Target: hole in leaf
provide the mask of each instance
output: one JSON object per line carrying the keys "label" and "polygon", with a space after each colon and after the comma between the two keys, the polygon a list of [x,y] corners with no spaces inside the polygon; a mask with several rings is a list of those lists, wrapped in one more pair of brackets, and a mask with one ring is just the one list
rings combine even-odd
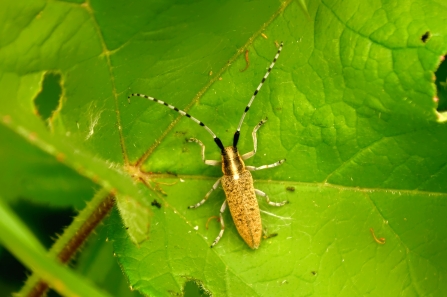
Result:
{"label": "hole in leaf", "polygon": [[52,115],[58,108],[62,91],[61,81],[61,77],[60,73],[46,72],[42,82],[41,90],[34,100],[34,104],[36,109],[36,113],[45,121],[49,119]]}
{"label": "hole in leaf", "polygon": [[421,37],[421,41],[425,43],[426,43],[431,36],[429,31],[425,32]]}
{"label": "hole in leaf", "polygon": [[436,85],[437,91],[438,105],[437,109],[440,113],[441,112],[447,111],[447,60],[446,62],[447,56],[444,56],[444,58],[440,65],[435,73],[436,79],[435,83]]}
{"label": "hole in leaf", "polygon": [[184,297],[208,297],[212,296],[203,286],[200,282],[192,280],[188,280],[190,281],[185,282],[184,289]]}

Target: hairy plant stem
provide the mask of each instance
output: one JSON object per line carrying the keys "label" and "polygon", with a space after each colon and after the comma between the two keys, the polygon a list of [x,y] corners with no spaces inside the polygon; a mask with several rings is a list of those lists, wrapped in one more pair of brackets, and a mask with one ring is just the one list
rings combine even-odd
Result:
{"label": "hairy plant stem", "polygon": [[[64,232],[56,241],[49,252],[49,256],[57,258],[61,263],[65,263],[69,262],[94,230],[110,212],[115,203],[115,195],[104,190],[100,190],[80,213],[74,219],[70,226],[64,230]],[[35,297],[44,296],[49,288],[48,284],[41,280],[38,275],[32,274],[28,279],[22,289],[14,296],[20,296]]]}

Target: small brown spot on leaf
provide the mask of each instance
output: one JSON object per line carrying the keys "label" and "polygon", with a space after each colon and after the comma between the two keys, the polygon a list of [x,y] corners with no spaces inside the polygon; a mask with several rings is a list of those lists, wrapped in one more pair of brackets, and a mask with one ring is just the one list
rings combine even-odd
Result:
{"label": "small brown spot on leaf", "polygon": [[65,159],[65,155],[63,153],[59,153],[56,155],[56,159],[60,162],[63,162]]}
{"label": "small brown spot on leaf", "polygon": [[155,206],[160,209],[161,207],[161,205],[155,198],[151,203],[152,206]]}
{"label": "small brown spot on leaf", "polygon": [[35,141],[37,138],[37,134],[35,132],[31,132],[29,135],[29,139],[32,141]]}
{"label": "small brown spot on leaf", "polygon": [[245,68],[240,70],[240,72],[244,72],[249,66],[250,65],[249,56],[249,52],[247,49],[245,52],[245,58],[246,64]]}
{"label": "small brown spot on leaf", "polygon": [[377,238],[372,227],[371,229],[370,227],[370,231],[374,239],[377,243],[382,245],[385,244],[386,241],[385,238],[381,237],[382,238]]}
{"label": "small brown spot on leaf", "polygon": [[426,43],[431,36],[429,31],[425,32],[421,37],[421,41],[424,43]]}
{"label": "small brown spot on leaf", "polygon": [[2,119],[5,124],[9,124],[11,121],[11,117],[8,115],[4,115]]}
{"label": "small brown spot on leaf", "polygon": [[208,218],[206,225],[206,229],[208,229],[209,223],[212,219],[216,219],[219,223],[220,221],[220,217],[218,216],[210,216],[212,217]]}

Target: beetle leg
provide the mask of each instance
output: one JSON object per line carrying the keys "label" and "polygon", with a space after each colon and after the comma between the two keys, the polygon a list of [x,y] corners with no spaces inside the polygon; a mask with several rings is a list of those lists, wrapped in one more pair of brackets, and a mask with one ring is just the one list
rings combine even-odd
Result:
{"label": "beetle leg", "polygon": [[266,119],[261,120],[255,127],[253,130],[252,135],[254,147],[253,151],[251,151],[241,156],[243,160],[249,159],[255,155],[257,151],[257,132],[260,127],[267,121],[267,117]]}
{"label": "beetle leg", "polygon": [[270,168],[278,166],[282,164],[286,161],[286,159],[282,159],[272,164],[259,166],[260,167],[250,166],[245,166],[246,169],[250,171],[255,171]]}
{"label": "beetle leg", "polygon": [[220,211],[220,216],[221,230],[216,238],[210,247],[212,248],[213,247],[217,244],[222,237],[224,232],[225,227],[223,217],[223,212],[225,211],[226,207],[226,200],[222,205]]}
{"label": "beetle leg", "polygon": [[188,207],[189,209],[193,208],[197,208],[204,204],[207,200],[212,192],[218,187],[221,181],[221,178],[219,178],[214,184],[210,190],[209,190],[205,196],[201,201],[194,205],[192,205]]}
{"label": "beetle leg", "polygon": [[268,204],[274,206],[278,206],[276,207],[282,206],[290,202],[286,200],[281,202],[274,202],[270,201],[270,200],[267,194],[257,189],[255,189],[255,193],[260,196],[265,197]]}
{"label": "beetle leg", "polygon": [[192,138],[188,139],[188,142],[195,142],[199,144],[201,146],[202,150],[201,154],[202,156],[202,160],[206,165],[215,166],[220,166],[222,162],[217,160],[206,160],[205,157],[205,145],[199,140],[195,138]]}

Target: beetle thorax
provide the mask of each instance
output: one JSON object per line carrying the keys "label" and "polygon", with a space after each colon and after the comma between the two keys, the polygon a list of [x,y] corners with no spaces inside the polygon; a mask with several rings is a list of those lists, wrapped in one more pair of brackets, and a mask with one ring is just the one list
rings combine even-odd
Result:
{"label": "beetle thorax", "polygon": [[239,179],[240,174],[245,171],[245,166],[243,161],[241,157],[238,152],[237,148],[233,147],[234,146],[230,146],[223,149],[222,154],[222,170],[224,175],[229,176],[233,176],[234,179]]}

